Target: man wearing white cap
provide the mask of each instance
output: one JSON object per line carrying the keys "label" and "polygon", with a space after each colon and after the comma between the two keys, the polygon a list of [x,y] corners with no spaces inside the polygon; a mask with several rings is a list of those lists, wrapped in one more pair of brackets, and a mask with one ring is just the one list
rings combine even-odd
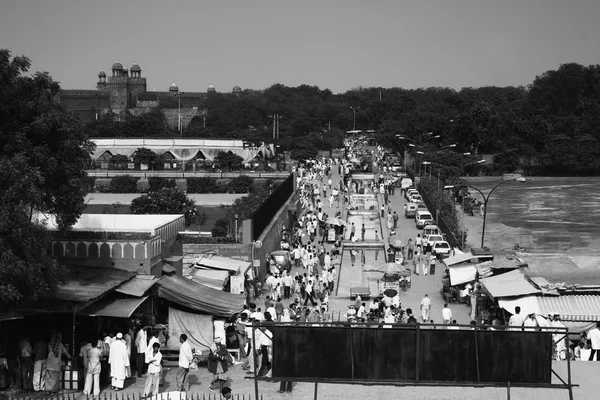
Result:
{"label": "man wearing white cap", "polygon": [[110,349],[109,358],[111,382],[111,388],[116,391],[123,389],[124,381],[127,377],[127,370],[130,365],[128,354],[125,342],[124,343],[122,333],[118,333],[116,336],[116,340],[111,344]]}
{"label": "man wearing white cap", "polygon": [[564,360],[566,359],[565,331],[563,329],[565,328],[564,324],[560,320],[560,315],[556,312],[554,312],[549,315],[550,322],[550,326],[556,328],[564,328],[554,330],[553,339],[555,346],[555,359]]}

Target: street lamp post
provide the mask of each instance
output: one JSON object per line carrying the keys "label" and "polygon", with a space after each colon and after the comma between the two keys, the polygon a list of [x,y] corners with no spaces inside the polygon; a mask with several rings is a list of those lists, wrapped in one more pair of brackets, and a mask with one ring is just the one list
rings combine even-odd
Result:
{"label": "street lamp post", "polygon": [[[486,197],[480,189],[469,184],[461,185],[461,186],[465,187],[465,186],[473,189],[480,193],[484,201],[483,206],[484,204],[483,220],[481,240],[481,248],[484,248],[484,244],[486,224],[486,219],[488,208],[488,203],[491,196],[494,191],[500,186],[513,181],[525,182],[527,180],[524,178],[519,178],[515,179],[507,180],[500,182],[492,188]],[[464,208],[463,211],[464,214]]]}
{"label": "street lamp post", "polygon": [[351,108],[353,112],[353,131],[356,131],[356,109],[354,107],[350,106],[350,110]]}
{"label": "street lamp post", "polygon": [[178,97],[178,129],[181,136],[182,136],[182,132],[181,113],[181,96],[185,94],[184,92],[179,92],[178,90],[176,91],[172,91],[173,95],[174,96]]}

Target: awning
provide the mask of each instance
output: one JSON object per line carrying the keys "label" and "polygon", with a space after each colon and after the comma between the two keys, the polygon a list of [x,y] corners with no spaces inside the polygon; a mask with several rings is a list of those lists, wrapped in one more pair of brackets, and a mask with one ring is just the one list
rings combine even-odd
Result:
{"label": "awning", "polygon": [[193,310],[202,313],[218,316],[228,317],[241,310],[245,300],[244,296],[218,290],[210,288],[206,286],[177,275],[171,276],[163,276],[157,283],[159,297]]}
{"label": "awning", "polygon": [[540,313],[545,314],[552,312],[560,315],[561,319],[571,321],[600,321],[600,295],[563,295],[559,296],[548,296],[538,297],[539,307]]}
{"label": "awning", "polygon": [[220,270],[209,270],[205,269],[191,268],[189,271],[189,278],[193,279],[196,282],[221,290],[229,277],[229,272]]}
{"label": "awning", "polygon": [[450,267],[454,265],[466,262],[470,262],[470,260],[475,257],[469,252],[467,252],[467,253],[455,255],[455,256],[444,259],[443,262],[447,267]]}
{"label": "awning", "polygon": [[514,270],[509,272],[484,279],[480,281],[485,287],[492,297],[496,298],[520,296],[531,294],[541,293],[541,291],[533,286],[526,278],[520,270]]}
{"label": "awning", "polygon": [[523,297],[507,299],[499,299],[498,302],[499,306],[511,314],[515,314],[515,307],[519,306],[521,309],[521,315],[526,316],[532,313],[540,314],[539,308],[538,297],[536,296],[523,296]]}
{"label": "awning", "polygon": [[589,322],[600,321],[600,295],[562,295],[560,296],[525,296],[513,299],[502,299],[498,300],[499,305],[506,310],[513,313],[516,306],[520,306],[522,311],[521,314],[526,315],[530,313],[545,315],[558,313],[562,320],[576,322]]}
{"label": "awning", "polygon": [[469,265],[465,266],[456,266],[449,268],[450,274],[450,282],[451,286],[456,286],[468,282],[474,281],[476,277],[477,270],[474,265]]}
{"label": "awning", "polygon": [[116,290],[116,292],[136,297],[141,297],[159,280],[153,275],[137,275],[131,280],[120,285]]}
{"label": "awning", "polygon": [[22,313],[12,312],[3,312],[1,313],[0,314],[0,322],[12,320],[20,319],[24,318],[24,315]]}
{"label": "awning", "polygon": [[210,255],[203,255],[198,258],[194,261],[193,266],[201,268],[204,267],[204,268],[224,270],[229,271],[235,274],[239,273],[240,271],[245,272],[250,265],[250,262],[220,256]]}
{"label": "awning", "polygon": [[91,316],[99,316],[121,318],[129,318],[135,311],[149,296],[139,298],[115,299],[109,300],[101,300],[91,305],[80,311],[81,314],[85,314]]}
{"label": "awning", "polygon": [[58,287],[57,291],[49,297],[51,298],[76,302],[87,302],[96,299],[134,277],[135,273],[113,268],[109,268],[78,266],[68,267],[68,273],[66,283]]}

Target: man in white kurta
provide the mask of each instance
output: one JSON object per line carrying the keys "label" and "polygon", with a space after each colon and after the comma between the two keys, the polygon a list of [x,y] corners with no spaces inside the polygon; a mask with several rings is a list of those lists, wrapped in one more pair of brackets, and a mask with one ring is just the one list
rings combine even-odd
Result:
{"label": "man in white kurta", "polygon": [[115,340],[110,347],[109,360],[110,367],[111,385],[115,390],[123,389],[124,381],[127,377],[127,370],[130,364],[126,345],[123,339],[123,334],[118,333]]}
{"label": "man in white kurta", "polygon": [[428,296],[428,294],[425,294],[425,296],[422,300],[420,306],[422,314],[422,318],[423,322],[428,322],[430,318],[431,306],[431,301]]}

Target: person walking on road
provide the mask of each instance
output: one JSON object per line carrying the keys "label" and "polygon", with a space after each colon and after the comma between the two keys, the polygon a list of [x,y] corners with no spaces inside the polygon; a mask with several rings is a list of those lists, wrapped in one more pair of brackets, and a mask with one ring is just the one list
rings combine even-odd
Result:
{"label": "person walking on road", "polygon": [[428,294],[425,294],[425,296],[422,300],[420,306],[422,317],[423,322],[428,322],[430,318],[431,308],[431,301],[428,296]]}
{"label": "person walking on road", "polygon": [[351,226],[350,235],[349,239],[350,239],[351,241],[354,236],[356,231],[356,227],[354,223],[354,221]]}
{"label": "person walking on road", "polygon": [[398,215],[395,210],[393,213],[393,228],[395,229],[397,228],[397,224],[399,219]]}
{"label": "person walking on road", "polygon": [[191,347],[187,339],[188,339],[186,334],[180,334],[180,340],[181,346],[179,352],[178,368],[176,378],[176,390],[184,392],[186,391],[186,379],[188,375],[190,366],[193,360],[193,355]]}
{"label": "person walking on road", "polygon": [[362,224],[361,231],[361,239],[364,243],[365,239],[365,235],[366,231],[365,224]]}
{"label": "person walking on road", "polygon": [[437,261],[437,258],[435,254],[431,254],[430,256],[429,263],[429,271],[431,275],[434,275],[435,273],[435,269]]}
{"label": "person walking on road", "polygon": [[587,333],[587,338],[590,342],[591,346],[591,352],[588,361],[594,361],[594,356],[596,361],[600,361],[600,322],[597,322],[595,327]]}
{"label": "person walking on road", "polygon": [[414,257],[414,244],[412,240],[413,239],[409,239],[406,246],[407,250],[407,258],[408,260],[412,260]]}
{"label": "person walking on road", "polygon": [[450,324],[452,320],[452,312],[447,303],[445,303],[442,312],[442,319],[444,324]]}

